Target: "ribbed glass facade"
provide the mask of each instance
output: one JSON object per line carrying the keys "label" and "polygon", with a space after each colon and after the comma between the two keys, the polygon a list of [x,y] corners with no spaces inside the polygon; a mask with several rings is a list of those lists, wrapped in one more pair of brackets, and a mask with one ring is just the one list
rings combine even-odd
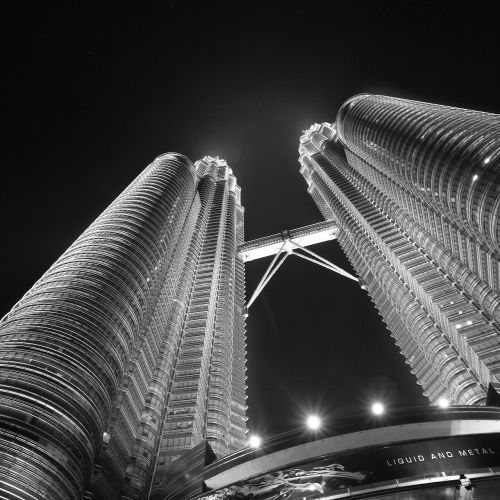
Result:
{"label": "ribbed glass facade", "polygon": [[308,190],[326,219],[336,221],[341,229],[338,240],[370,295],[426,396],[434,403],[444,397],[457,404],[484,403],[489,384],[498,389],[500,374],[500,297],[499,293],[500,217],[500,117],[496,115],[382,96],[358,95],[346,102],[338,114],[336,124],[314,124],[301,138],[299,150],[302,173],[308,184]]}
{"label": "ribbed glass facade", "polygon": [[179,154],[164,154],[151,163],[55,263],[0,322],[0,498],[61,499],[82,498],[85,491],[94,499],[162,498],[162,480],[171,461],[206,438],[219,456],[243,446],[246,437],[244,305],[244,271],[235,247],[243,241],[243,209],[240,202],[240,190],[230,168],[219,158],[206,158],[194,164]]}

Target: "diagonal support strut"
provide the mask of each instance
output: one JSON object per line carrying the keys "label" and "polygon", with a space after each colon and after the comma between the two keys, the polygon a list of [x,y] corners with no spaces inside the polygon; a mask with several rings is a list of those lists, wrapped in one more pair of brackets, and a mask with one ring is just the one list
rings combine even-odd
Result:
{"label": "diagonal support strut", "polygon": [[302,254],[297,251],[292,251],[293,254],[300,257],[322,266],[350,279],[356,281],[360,280],[354,276],[326,259],[320,256],[314,252],[306,248],[301,246],[292,240],[291,241],[292,245],[297,248],[311,255],[313,258],[307,256]]}
{"label": "diagonal support strut", "polygon": [[267,284],[271,278],[282,264],[288,255],[287,251],[284,255],[283,252],[287,244],[287,241],[284,241],[281,247],[274,257],[264,274],[247,304],[246,309],[250,307],[261,292]]}
{"label": "diagonal support strut", "polygon": [[266,270],[245,308],[245,316],[248,316],[248,310],[274,275],[284,262],[288,256],[293,254],[303,259],[321,266],[327,269],[359,283],[360,280],[351,274],[321,256],[299,244],[288,233],[282,233],[283,243],[276,252],[270,264]]}

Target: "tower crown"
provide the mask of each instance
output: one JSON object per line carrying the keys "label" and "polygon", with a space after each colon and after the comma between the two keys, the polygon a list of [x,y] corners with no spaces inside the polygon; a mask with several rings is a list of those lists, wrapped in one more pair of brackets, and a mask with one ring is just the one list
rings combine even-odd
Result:
{"label": "tower crown", "polygon": [[217,156],[214,157],[210,156],[206,156],[195,163],[196,173],[201,178],[206,176],[210,176],[216,181],[228,181],[229,190],[235,194],[239,205],[241,202],[241,189],[237,183],[237,179],[234,175],[232,170],[228,165],[226,160]]}
{"label": "tower crown", "polygon": [[320,123],[322,124],[314,123],[308,130],[304,130],[300,138],[299,147],[299,153],[302,155],[308,152],[310,154],[321,151],[322,145],[325,141],[333,139],[337,134],[335,125],[327,122]]}

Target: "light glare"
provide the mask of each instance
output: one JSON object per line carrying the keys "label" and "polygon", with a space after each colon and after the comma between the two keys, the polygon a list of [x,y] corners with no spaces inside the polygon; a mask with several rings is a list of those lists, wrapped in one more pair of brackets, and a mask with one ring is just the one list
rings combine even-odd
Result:
{"label": "light glare", "polygon": [[315,416],[316,415],[312,415],[307,418],[307,425],[310,429],[315,430],[319,429],[321,425],[321,421],[320,421],[319,417]]}
{"label": "light glare", "polygon": [[261,445],[262,441],[260,437],[256,435],[251,435],[248,442],[250,447],[255,448],[259,448]]}
{"label": "light glare", "polygon": [[445,398],[440,398],[438,401],[438,405],[439,407],[445,409],[443,408],[448,408],[449,404],[449,401]]}
{"label": "light glare", "polygon": [[384,413],[385,409],[383,404],[379,402],[377,402],[372,405],[372,413],[376,415],[381,415]]}

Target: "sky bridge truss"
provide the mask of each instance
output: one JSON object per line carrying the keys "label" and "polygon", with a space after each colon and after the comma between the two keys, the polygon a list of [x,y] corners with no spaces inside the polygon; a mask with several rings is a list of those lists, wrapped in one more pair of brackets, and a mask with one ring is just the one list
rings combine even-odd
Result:
{"label": "sky bridge truss", "polygon": [[246,306],[246,314],[250,307],[289,255],[294,255],[303,259],[321,266],[329,270],[355,281],[360,281],[356,277],[307,248],[312,245],[330,240],[336,239],[339,229],[336,223],[331,221],[325,221],[290,230],[246,242],[238,247],[238,253],[245,263],[254,260],[275,255],[272,260]]}

